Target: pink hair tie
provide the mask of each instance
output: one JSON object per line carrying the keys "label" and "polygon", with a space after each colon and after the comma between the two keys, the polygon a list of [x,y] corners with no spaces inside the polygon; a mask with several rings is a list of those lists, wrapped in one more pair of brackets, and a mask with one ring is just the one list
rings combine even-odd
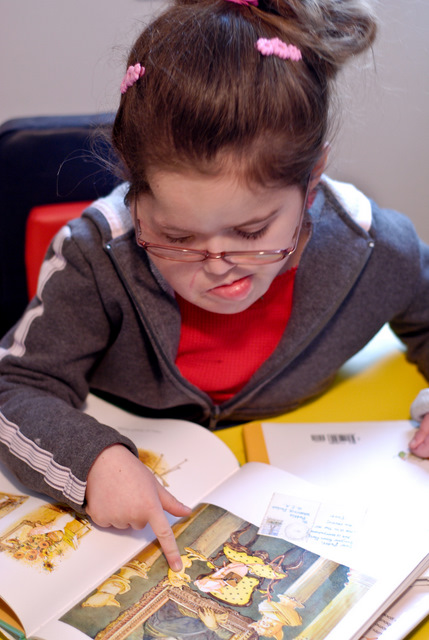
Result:
{"label": "pink hair tie", "polygon": [[120,88],[122,94],[125,94],[128,88],[134,85],[137,80],[143,76],[145,72],[145,68],[140,65],[142,64],[138,63],[136,65],[132,65],[128,67],[127,71],[121,83]]}
{"label": "pink hair tie", "polygon": [[258,6],[258,0],[226,0],[226,1],[241,5],[250,6],[248,5]]}
{"label": "pink hair tie", "polygon": [[268,56],[273,55],[283,59],[289,59],[294,61],[298,61],[302,59],[302,53],[295,45],[287,44],[278,38],[267,39],[265,38],[259,38],[256,44],[257,50],[263,55]]}

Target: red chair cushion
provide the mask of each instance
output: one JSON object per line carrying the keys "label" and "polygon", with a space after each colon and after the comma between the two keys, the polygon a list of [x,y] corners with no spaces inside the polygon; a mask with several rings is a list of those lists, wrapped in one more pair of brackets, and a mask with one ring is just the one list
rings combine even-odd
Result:
{"label": "red chair cushion", "polygon": [[32,208],[28,217],[26,225],[25,250],[25,261],[26,269],[28,294],[30,299],[35,295],[37,288],[38,275],[48,247],[52,239],[58,230],[70,220],[80,216],[82,212],[91,202],[70,202],[68,203],[54,204],[39,206]]}

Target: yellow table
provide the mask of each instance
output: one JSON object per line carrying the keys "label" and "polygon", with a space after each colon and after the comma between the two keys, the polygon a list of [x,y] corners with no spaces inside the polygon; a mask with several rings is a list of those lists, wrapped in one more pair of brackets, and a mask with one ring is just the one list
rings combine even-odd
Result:
{"label": "yellow table", "polygon": [[[415,367],[407,362],[403,349],[387,328],[384,328],[378,336],[363,350],[341,369],[332,387],[324,394],[316,399],[289,413],[272,419],[276,422],[322,422],[409,419],[409,407],[419,391],[429,385]],[[233,451],[242,465],[246,460],[241,425],[216,432],[219,436]],[[423,623],[407,636],[407,640],[429,640],[429,615]]]}

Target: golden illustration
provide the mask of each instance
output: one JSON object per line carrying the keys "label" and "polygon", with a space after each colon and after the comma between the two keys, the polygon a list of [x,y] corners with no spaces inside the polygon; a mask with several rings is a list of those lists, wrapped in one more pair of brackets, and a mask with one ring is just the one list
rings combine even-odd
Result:
{"label": "golden illustration", "polygon": [[108,579],[63,617],[62,621],[75,627],[96,640],[152,640],[156,638],[204,640],[256,640],[261,637],[279,640],[322,640],[350,608],[372,586],[372,580],[343,566],[320,557],[284,540],[258,534],[257,527],[230,513],[210,505],[203,505],[186,520],[175,525],[175,533],[182,555],[183,567],[180,572],[173,572],[168,567],[157,542],[152,543],[133,560]]}
{"label": "golden illustration", "polygon": [[187,461],[186,459],[173,467],[170,467],[165,459],[163,454],[144,449],[138,448],[138,457],[154,474],[164,487],[168,487],[167,475],[180,468]]}
{"label": "golden illustration", "polygon": [[97,591],[82,604],[83,607],[94,607],[115,606],[120,607],[120,603],[116,598],[117,595],[125,593],[131,589],[130,579],[135,576],[139,576],[145,579],[147,578],[147,567],[145,563],[136,559],[123,566],[118,573],[110,577],[98,587]]}
{"label": "golden illustration", "polygon": [[[256,533],[246,545],[240,544],[240,538],[253,526],[247,523],[243,528],[231,534],[229,541],[225,543],[223,547],[213,559],[206,558],[203,554],[190,548],[184,548],[188,553],[189,560],[201,560],[213,571],[193,581],[200,591],[211,594],[215,598],[222,602],[236,606],[248,606],[252,601],[253,594],[256,589],[270,597],[274,584],[288,575],[288,571],[299,568],[302,564],[302,559],[305,551],[301,549],[298,558],[291,564],[286,564],[286,557],[293,549],[271,560],[266,551],[256,551],[252,552],[251,547],[257,537]],[[222,557],[226,558],[221,565],[215,563]],[[266,588],[262,588],[263,583],[267,582]]]}
{"label": "golden illustration", "polygon": [[89,532],[91,528],[88,520],[84,517],[77,514],[70,508],[54,504],[46,504],[27,515],[12,526],[0,536],[0,552],[4,552],[16,560],[30,566],[48,571],[53,571],[60,561],[65,558],[78,548],[80,539]]}
{"label": "golden illustration", "polygon": [[28,499],[28,495],[17,495],[9,493],[0,492],[0,519],[4,517],[11,512],[20,506]]}

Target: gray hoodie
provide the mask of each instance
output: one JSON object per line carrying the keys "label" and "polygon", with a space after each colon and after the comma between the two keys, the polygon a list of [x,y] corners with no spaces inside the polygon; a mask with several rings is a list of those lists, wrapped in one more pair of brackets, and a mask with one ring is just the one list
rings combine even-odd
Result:
{"label": "gray hoodie", "polygon": [[295,283],[292,315],[279,345],[238,394],[221,405],[215,405],[210,397],[185,379],[174,364],[180,335],[180,315],[174,294],[135,241],[131,215],[123,200],[126,185],[119,186],[109,197],[98,200],[80,218],[69,223],[55,237],[41,270],[37,296],[32,300],[20,322],[0,342],[0,457],[24,484],[83,511],[87,473],[98,454],[109,445],[120,442],[136,453],[134,444],[107,425],[103,425],[80,410],[90,390],[145,416],[187,419],[212,428],[283,414],[326,389],[343,363],[364,346],[387,321],[407,346],[408,356],[428,378],[429,372],[429,249],[418,238],[411,222],[398,212],[382,210],[351,185],[336,183],[324,177],[310,212],[312,235],[300,260]]}

